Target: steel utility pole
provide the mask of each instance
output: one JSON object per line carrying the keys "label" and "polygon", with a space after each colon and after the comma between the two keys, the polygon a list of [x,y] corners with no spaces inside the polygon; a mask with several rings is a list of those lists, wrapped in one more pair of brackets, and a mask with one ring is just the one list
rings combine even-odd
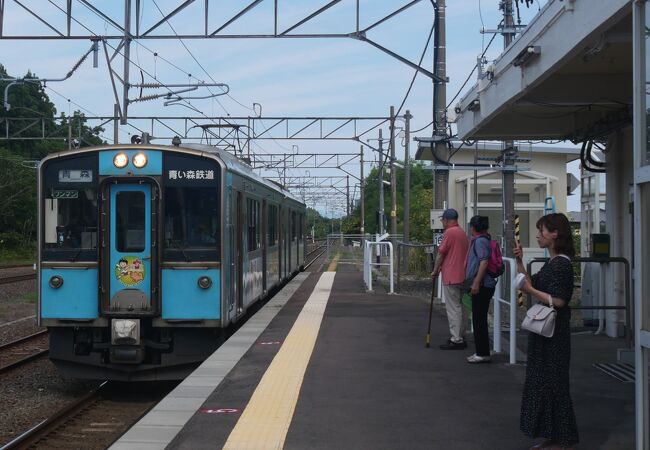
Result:
{"label": "steel utility pole", "polygon": [[350,193],[349,174],[346,178],[346,216],[347,218],[350,214],[350,207],[351,209],[350,200]]}
{"label": "steel utility pole", "polygon": [[379,132],[379,162],[378,179],[379,195],[378,228],[378,234],[383,236],[384,232],[384,204],[383,173],[383,143],[382,130],[380,127]]}
{"label": "steel utility pole", "polygon": [[[503,246],[504,254],[509,257],[513,256],[514,241],[515,191],[515,164],[518,156],[518,152],[512,140],[505,140],[501,156],[503,166],[502,179],[503,213]],[[503,31],[504,43],[504,49],[508,47],[512,42],[515,36],[515,26],[513,12],[513,0],[502,0],[500,4],[504,15]]]}
{"label": "steel utility pole", "polygon": [[364,168],[364,162],[363,155],[364,147],[362,144],[360,147],[360,212],[361,216],[360,221],[360,231],[363,236],[365,233],[365,201],[364,197],[365,191]]}
{"label": "steel utility pole", "polygon": [[[433,164],[438,165],[437,157],[441,157],[448,162],[449,155],[446,138],[447,128],[446,113],[446,81],[446,11],[445,0],[438,0],[437,5],[437,20],[435,32],[434,56],[435,72],[436,77],[434,80],[434,107],[433,111],[434,123],[434,137],[439,138],[432,145],[434,155]],[[448,187],[449,171],[446,169],[438,169],[434,171],[434,192],[433,205],[434,209],[443,209],[448,197]]]}
{"label": "steel utility pole", "polygon": [[[406,110],[404,117],[405,121],[405,144],[404,167],[404,207],[403,240],[406,244],[409,242],[410,222],[409,224],[410,216],[410,149],[409,145],[410,141],[410,120],[412,117],[409,110]],[[405,249],[404,256],[404,262],[406,267],[408,267],[408,249]]]}
{"label": "steel utility pole", "polygon": [[[378,235],[384,235],[384,207],[383,168],[384,164],[383,157],[383,143],[382,130],[380,127],[379,132],[379,169],[378,173],[379,201],[379,211],[377,215],[379,223],[378,226]],[[377,245],[376,262],[379,264],[381,261],[381,254],[380,247]]]}
{"label": "steel utility pole", "polygon": [[393,105],[390,108],[390,172],[391,194],[391,234],[394,247],[396,244],[395,236],[397,235],[397,194],[396,190],[397,186],[396,167],[394,163],[395,159],[395,109]]}

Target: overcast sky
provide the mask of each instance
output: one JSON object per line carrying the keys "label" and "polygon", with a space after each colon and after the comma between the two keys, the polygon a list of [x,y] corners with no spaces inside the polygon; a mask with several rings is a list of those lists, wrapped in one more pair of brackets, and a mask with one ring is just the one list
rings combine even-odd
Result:
{"label": "overcast sky", "polygon": [[[231,96],[191,101],[192,106],[208,116],[254,116],[253,103],[262,105],[262,116],[387,116],[391,105],[398,107],[402,102],[414,73],[413,69],[364,42],[344,37],[340,39],[298,39],[144,40],[133,44],[131,52],[131,83],[139,82],[141,75],[146,82],[182,83],[199,81],[227,83]],[[501,19],[497,0],[447,0],[448,102],[458,92],[492,35],[479,32],[482,28],[495,29]],[[29,70],[44,78],[62,78],[91,46],[89,41],[0,40],[0,61],[12,76],[22,76]],[[99,68],[93,68],[91,57],[67,81],[48,84],[48,94],[59,110],[67,113],[80,108],[88,115],[112,115],[114,102],[111,84],[104,57],[100,51]],[[420,60],[432,25],[433,10],[430,1],[424,0],[370,31],[368,37],[413,62]],[[347,33],[355,30],[356,0],[343,0],[328,11],[297,29],[301,33]],[[432,121],[432,82],[419,73],[402,111],[409,109],[413,115],[412,129],[422,128]],[[321,151],[358,152],[359,144],[354,142],[282,141],[260,141],[254,146],[257,152],[278,153],[290,151],[294,143],[305,153]],[[273,0],[265,0],[226,30],[233,34],[264,34],[273,32]],[[51,34],[46,27],[13,2],[5,2],[4,35]],[[203,31],[203,1],[197,1],[158,29],[163,34],[195,34]],[[323,0],[279,0],[279,30],[285,29],[330,2]],[[360,27],[367,26],[409,2],[400,0],[360,0]],[[137,19],[142,29],[147,29],[181,4],[180,0],[142,0],[142,15]],[[129,112],[132,116],[198,115],[185,106],[163,106],[162,100],[131,104]],[[118,34],[114,27],[77,1],[73,1],[73,17],[98,35]],[[33,0],[26,4],[60,30],[65,30],[65,16],[57,7],[65,10],[66,0]],[[210,1],[210,25],[214,29],[251,2],[242,0]],[[91,1],[119,23],[123,22],[123,1]],[[546,1],[541,0],[529,8],[521,5],[522,23],[526,23]],[[485,55],[490,61],[502,51],[503,39],[498,35]],[[432,39],[424,54],[423,67],[432,72]],[[120,129],[120,140],[127,143],[134,129],[127,126]],[[575,195],[569,198],[569,209],[579,209],[579,197]],[[467,92],[477,79],[474,74],[462,92]],[[108,126],[104,138],[112,140],[113,130]],[[73,30],[82,31],[81,25],[73,22]],[[123,69],[119,63],[114,67],[120,75]],[[133,88],[129,96],[136,97],[138,92]],[[430,128],[422,131],[420,135],[430,134]],[[376,157],[369,153],[366,158],[373,161]],[[303,174],[293,170],[294,177]]]}

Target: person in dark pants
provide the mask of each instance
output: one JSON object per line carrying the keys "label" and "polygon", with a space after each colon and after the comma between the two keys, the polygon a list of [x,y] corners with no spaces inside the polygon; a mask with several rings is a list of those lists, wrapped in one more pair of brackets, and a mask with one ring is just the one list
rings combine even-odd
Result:
{"label": "person in dark pants", "polygon": [[496,280],[488,274],[487,268],[490,255],[490,236],[487,232],[489,227],[488,217],[478,215],[471,218],[469,224],[472,237],[467,256],[466,273],[466,280],[471,280],[472,315],[476,353],[466,358],[471,364],[490,362],[490,347],[487,317],[491,299],[495,293]]}
{"label": "person in dark pants", "polygon": [[532,438],[546,438],[544,442],[532,446],[531,450],[545,449],[550,450],[570,449],[579,442],[579,438],[575,415],[570,394],[570,364],[571,342],[570,325],[571,311],[569,305],[573,292],[574,276],[571,260],[575,253],[569,221],[564,215],[555,213],[542,216],[537,223],[537,240],[540,247],[548,249],[550,259],[537,274],[529,277],[524,267],[522,249],[518,246],[514,250],[518,271],[526,275],[526,280],[520,291],[531,294],[535,300],[543,304],[552,305],[557,312],[553,337],[548,338],[534,333],[529,333],[525,383],[522,396],[520,428],[523,433]]}

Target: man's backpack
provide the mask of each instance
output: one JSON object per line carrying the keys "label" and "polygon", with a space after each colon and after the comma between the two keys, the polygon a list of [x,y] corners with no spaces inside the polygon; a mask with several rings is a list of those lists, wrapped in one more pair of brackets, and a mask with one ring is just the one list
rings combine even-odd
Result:
{"label": "man's backpack", "polygon": [[503,262],[502,253],[499,245],[497,241],[491,239],[489,235],[481,235],[489,240],[490,248],[490,256],[488,260],[487,273],[493,278],[497,278],[503,274],[505,270],[505,267]]}

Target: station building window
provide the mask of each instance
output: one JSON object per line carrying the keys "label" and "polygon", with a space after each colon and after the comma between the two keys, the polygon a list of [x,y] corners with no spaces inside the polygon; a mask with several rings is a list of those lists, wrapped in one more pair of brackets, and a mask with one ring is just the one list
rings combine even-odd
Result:
{"label": "station building window", "polygon": [[[502,226],[503,218],[503,209],[488,208],[482,207],[481,203],[502,203],[502,198],[500,193],[498,194],[479,194],[479,207],[478,214],[484,216],[488,217],[490,226],[489,232],[494,240],[501,241],[503,234]],[[516,209],[515,214],[519,215],[520,221],[520,240],[522,247],[531,247],[531,230],[535,225],[542,213],[541,211],[522,209]],[[515,194],[515,203],[529,203],[529,194]]]}

